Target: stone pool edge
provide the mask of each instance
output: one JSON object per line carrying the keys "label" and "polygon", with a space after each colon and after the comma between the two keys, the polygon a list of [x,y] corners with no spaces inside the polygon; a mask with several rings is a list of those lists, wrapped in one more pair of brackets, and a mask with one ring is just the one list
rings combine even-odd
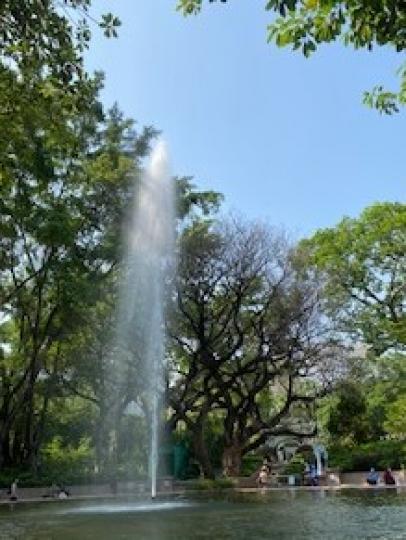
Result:
{"label": "stone pool edge", "polygon": [[[274,486],[266,487],[236,487],[211,490],[193,489],[185,489],[157,492],[158,498],[168,498],[176,496],[183,496],[189,494],[203,494],[236,493],[253,493],[288,492],[310,492],[353,490],[379,491],[388,490],[397,490],[402,492],[406,492],[406,484],[394,485],[382,485],[374,486],[355,484],[343,484],[336,486],[284,486],[278,487]],[[80,495],[75,495],[71,496],[66,499],[61,499],[50,497],[25,497],[12,501],[8,499],[0,499],[0,506],[14,505],[28,503],[44,503],[57,502],[61,504],[71,501],[104,500],[108,499],[113,500],[137,496],[138,497],[148,498],[144,494],[137,492],[132,493],[124,492],[115,494],[107,493]]]}

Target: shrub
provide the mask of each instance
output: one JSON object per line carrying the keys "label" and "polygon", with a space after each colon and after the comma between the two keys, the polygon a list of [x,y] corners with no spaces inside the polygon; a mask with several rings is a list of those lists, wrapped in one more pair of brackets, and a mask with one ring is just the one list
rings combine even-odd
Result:
{"label": "shrub", "polygon": [[386,421],[384,426],[388,433],[389,433],[397,438],[406,438],[406,424],[405,420],[406,412],[406,395],[402,395],[395,401],[390,404],[387,408],[387,414]]}
{"label": "shrub", "polygon": [[42,461],[41,469],[48,477],[52,477],[56,481],[65,483],[69,483],[79,478],[91,476],[91,465],[93,458],[93,451],[90,445],[90,440],[87,438],[82,438],[77,446],[68,445],[64,446],[60,437],[54,437],[43,449],[41,453]]}
{"label": "shrub", "polygon": [[190,483],[189,485],[192,489],[201,490],[219,490],[232,488],[234,485],[233,481],[227,478],[222,478],[213,480],[209,479],[200,479],[196,481]]}
{"label": "shrub", "polygon": [[263,457],[256,455],[247,455],[243,457],[241,467],[241,476],[250,476],[256,472],[260,467],[263,461]]}
{"label": "shrub", "polygon": [[286,466],[284,469],[284,474],[291,475],[301,475],[304,473],[305,467],[305,462],[304,457],[300,454],[298,453],[293,456],[291,460]]}
{"label": "shrub", "polygon": [[329,448],[329,465],[338,468],[344,472],[357,471],[368,471],[372,467],[379,469],[383,469],[389,467],[396,469],[401,468],[406,462],[406,441],[383,440],[364,444],[356,446],[335,446]]}

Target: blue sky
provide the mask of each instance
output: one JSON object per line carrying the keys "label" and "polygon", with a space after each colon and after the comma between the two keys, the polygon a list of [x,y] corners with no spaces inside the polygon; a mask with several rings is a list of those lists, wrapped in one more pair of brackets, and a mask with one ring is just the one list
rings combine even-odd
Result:
{"label": "blue sky", "polygon": [[88,69],[101,69],[107,74],[103,99],[107,106],[117,101],[124,112],[142,124],[151,124],[162,130],[170,150],[173,173],[193,175],[199,188],[218,190],[225,195],[225,207],[251,218],[265,219],[277,226],[283,225],[296,236],[308,235],[317,228],[335,225],[344,215],[356,216],[366,205],[383,200],[406,200],[405,159],[406,111],[393,117],[384,117],[362,105],[362,92],[380,82],[396,89],[396,71],[402,60],[400,56],[383,49],[369,53],[345,48],[341,45],[325,46],[310,59],[266,43],[266,27],[272,17],[264,10],[265,0],[230,0],[229,4],[212,4],[198,17],[184,18],[175,11],[176,0],[98,0],[96,14],[111,10],[122,18],[119,40],[106,40],[96,30],[87,61]]}

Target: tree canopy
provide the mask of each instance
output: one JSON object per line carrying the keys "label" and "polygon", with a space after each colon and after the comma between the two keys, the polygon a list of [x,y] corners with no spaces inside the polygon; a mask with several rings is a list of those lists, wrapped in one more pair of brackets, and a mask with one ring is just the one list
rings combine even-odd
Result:
{"label": "tree canopy", "polygon": [[118,18],[110,13],[104,14],[100,21],[95,20],[91,13],[91,0],[4,0],[0,7],[0,59],[3,64],[12,60],[15,66],[24,71],[31,68],[40,66],[48,72],[54,84],[60,87],[66,86],[87,75],[83,67],[83,52],[88,46],[91,36],[91,25],[100,26],[107,37],[117,36],[117,28],[121,24]]}
{"label": "tree canopy", "polygon": [[401,203],[377,203],[363,210],[359,218],[345,218],[335,227],[318,231],[312,238],[303,242],[302,246],[309,250],[311,263],[323,274],[326,280],[325,293],[328,300],[330,313],[334,316],[339,330],[348,333],[370,345],[379,354],[389,349],[404,350],[406,345],[406,315],[405,311],[406,293],[406,206]]}
{"label": "tree canopy", "polygon": [[172,425],[184,424],[193,435],[194,449],[206,475],[213,475],[203,437],[205,425],[214,412],[222,425],[223,469],[226,474],[239,474],[242,456],[260,447],[272,436],[286,434],[302,437],[314,433],[310,414],[304,414],[305,422],[292,422],[292,411],[309,407],[329,386],[328,366],[331,355],[339,363],[339,347],[335,348],[327,326],[320,323],[321,313],[316,284],[296,270],[292,251],[282,235],[254,225],[247,225],[240,222],[224,222],[211,225],[203,224],[189,228],[183,234],[174,320],[169,329],[172,345],[172,376],[169,381],[169,400],[173,413],[171,420]]}
{"label": "tree canopy", "polygon": [[[291,46],[293,50],[299,50],[307,57],[314,53],[321,44],[330,43],[339,39],[346,45],[350,45],[357,49],[362,48],[370,50],[377,46],[386,46],[402,53],[406,48],[406,6],[404,0],[348,0],[343,2],[336,0],[268,0],[265,4],[265,9],[277,17],[268,25],[268,41],[273,41],[280,47]],[[399,110],[399,105],[406,104],[406,69],[403,64],[399,71],[401,82],[399,91],[387,91],[379,84],[370,92],[365,93],[364,102],[384,113],[391,114]],[[202,9],[205,0],[178,0],[178,8],[184,15],[197,14]],[[216,0],[209,0],[213,4]],[[224,3],[228,0],[220,0]]]}

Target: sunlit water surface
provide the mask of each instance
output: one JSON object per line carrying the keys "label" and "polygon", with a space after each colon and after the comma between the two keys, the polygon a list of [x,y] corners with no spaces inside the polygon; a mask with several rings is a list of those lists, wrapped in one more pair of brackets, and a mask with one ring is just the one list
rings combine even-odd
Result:
{"label": "sunlit water surface", "polygon": [[153,502],[123,499],[111,501],[89,502],[60,501],[37,504],[20,504],[0,507],[0,539],[9,540],[94,540],[166,540],[213,539],[217,540],[304,539],[328,540],[333,539],[358,539],[401,540],[406,538],[406,491],[386,490],[349,490],[340,492],[287,492],[219,495],[213,496],[203,495],[194,497],[158,500]]}

